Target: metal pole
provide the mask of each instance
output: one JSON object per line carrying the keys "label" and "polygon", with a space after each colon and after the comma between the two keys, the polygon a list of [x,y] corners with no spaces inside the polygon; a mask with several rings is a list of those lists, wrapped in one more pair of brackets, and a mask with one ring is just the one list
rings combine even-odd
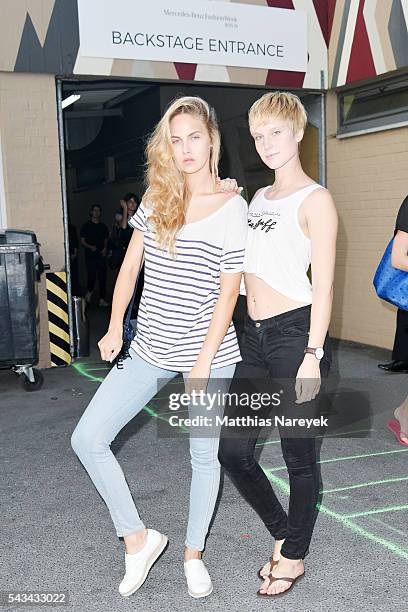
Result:
{"label": "metal pole", "polygon": [[326,132],[326,97],[327,93],[322,93],[320,97],[320,128],[319,151],[319,164],[320,184],[325,187],[327,186],[327,155]]}
{"label": "metal pole", "polygon": [[62,197],[63,221],[64,231],[65,265],[67,280],[68,319],[70,343],[70,349],[71,359],[74,355],[74,342],[73,319],[71,284],[71,275],[69,251],[68,215],[68,210],[66,184],[65,148],[64,131],[64,121],[62,109],[62,84],[61,80],[57,79],[57,112],[59,140],[60,166],[61,187]]}

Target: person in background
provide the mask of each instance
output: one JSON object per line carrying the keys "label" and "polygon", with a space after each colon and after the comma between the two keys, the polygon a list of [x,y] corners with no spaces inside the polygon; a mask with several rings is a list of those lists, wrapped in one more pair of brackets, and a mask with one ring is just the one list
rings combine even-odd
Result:
{"label": "person in background", "polygon": [[122,219],[123,217],[121,209],[115,213],[114,223],[110,232],[108,243],[108,256],[107,261],[110,269],[112,269],[115,273],[115,280],[118,273],[124,257],[124,250],[121,238],[122,231]]}
{"label": "person in background", "polygon": [[[393,362],[379,365],[382,370],[408,373],[408,311],[402,309],[398,309],[396,331],[392,356]],[[408,272],[408,195],[401,204],[397,217],[394,235],[394,239],[392,251],[392,265],[396,268]],[[408,447],[408,395],[404,402],[395,409],[394,414],[394,419],[390,420],[387,424],[388,429],[395,435],[399,443]]]}
{"label": "person in background", "polygon": [[[140,203],[139,199],[135,193],[130,192],[123,196],[120,202],[122,210],[121,237],[121,243],[123,255],[122,262],[124,257],[133,233],[133,228],[129,225],[128,221],[135,213],[139,207]],[[144,264],[143,264],[139,275],[133,307],[132,314],[132,318],[136,319],[144,284]]]}
{"label": "person in background", "polygon": [[85,260],[87,272],[87,292],[85,298],[88,304],[90,302],[95,285],[96,277],[98,277],[100,298],[99,301],[99,306],[105,307],[110,305],[105,299],[106,295],[106,263],[107,243],[109,235],[109,231],[107,227],[100,219],[102,210],[100,205],[96,204],[90,208],[90,220],[83,224],[80,231],[81,243],[85,250]]}
{"label": "person in background", "polygon": [[[397,316],[396,330],[391,362],[377,364],[380,369],[391,372],[408,373],[408,310],[398,309]],[[392,253],[392,265],[396,268],[408,272],[408,195],[402,203],[397,216]]]}
{"label": "person in background", "polygon": [[133,229],[128,225],[128,221],[135,213],[138,208],[140,203],[139,199],[136,194],[131,192],[124,195],[124,196],[120,201],[122,215],[121,230],[122,228],[121,237],[121,241],[124,252],[123,253],[123,257],[124,257],[131,238],[132,237]]}

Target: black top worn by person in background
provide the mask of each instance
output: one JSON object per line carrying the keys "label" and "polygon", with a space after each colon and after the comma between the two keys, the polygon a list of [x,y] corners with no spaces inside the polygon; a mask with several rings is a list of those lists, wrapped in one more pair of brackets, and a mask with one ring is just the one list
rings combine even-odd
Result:
{"label": "black top worn by person in background", "polygon": [[105,241],[109,236],[109,231],[106,225],[103,222],[95,223],[91,221],[88,221],[82,225],[80,233],[81,238],[84,238],[87,243],[96,247],[97,250],[94,252],[89,249],[85,249],[86,257],[98,256],[101,252],[105,245]]}
{"label": "black top worn by person in background", "polygon": [[[398,309],[397,314],[397,320],[395,336],[392,354],[392,360],[391,365],[385,364],[389,366],[381,369],[397,372],[403,372],[408,373],[408,310]],[[398,213],[395,228],[395,235],[398,230],[408,233],[408,195],[402,203]]]}
{"label": "black top worn by person in background", "polygon": [[133,232],[133,228],[127,226],[125,229],[121,228],[121,232],[120,237],[121,243],[124,249],[124,251],[126,251],[129,245]]}
{"label": "black top worn by person in background", "polygon": [[75,254],[75,249],[78,249],[78,238],[76,229],[74,225],[70,223],[69,222],[68,229],[69,247],[69,251],[71,256]]}
{"label": "black top worn by person in background", "polygon": [[403,231],[408,233],[408,195],[404,200],[399,210],[396,221],[395,232],[399,230]]}

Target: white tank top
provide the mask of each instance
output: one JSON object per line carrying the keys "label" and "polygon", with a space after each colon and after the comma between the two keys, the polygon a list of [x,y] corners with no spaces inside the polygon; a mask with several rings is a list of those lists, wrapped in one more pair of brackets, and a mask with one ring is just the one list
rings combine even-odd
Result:
{"label": "white tank top", "polygon": [[[265,199],[265,193],[270,186],[263,188],[250,204],[248,212],[248,233],[244,263],[244,272],[253,273],[277,291],[295,301],[307,304],[312,303],[312,287],[307,274],[311,259],[311,241],[303,232],[299,224],[298,215],[299,207],[307,196],[316,189],[323,187],[315,182],[287,197],[274,200]],[[241,287],[241,293],[245,294],[245,288],[242,282]]]}

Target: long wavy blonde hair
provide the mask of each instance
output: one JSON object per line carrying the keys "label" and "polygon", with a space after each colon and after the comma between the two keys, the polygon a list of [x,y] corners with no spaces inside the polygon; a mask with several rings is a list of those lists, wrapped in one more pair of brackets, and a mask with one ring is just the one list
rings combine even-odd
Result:
{"label": "long wavy blonde hair", "polygon": [[220,152],[220,135],[214,110],[203,98],[186,96],[176,99],[172,102],[148,139],[146,150],[147,167],[145,178],[147,190],[143,199],[151,210],[149,220],[153,225],[156,240],[160,247],[166,250],[174,256],[176,235],[185,223],[185,217],[188,200],[191,195],[186,182],[185,175],[177,166],[174,160],[170,128],[170,122],[176,116],[184,113],[189,114],[202,120],[208,131],[211,145],[209,161],[209,169],[215,185],[218,174],[218,167]]}

